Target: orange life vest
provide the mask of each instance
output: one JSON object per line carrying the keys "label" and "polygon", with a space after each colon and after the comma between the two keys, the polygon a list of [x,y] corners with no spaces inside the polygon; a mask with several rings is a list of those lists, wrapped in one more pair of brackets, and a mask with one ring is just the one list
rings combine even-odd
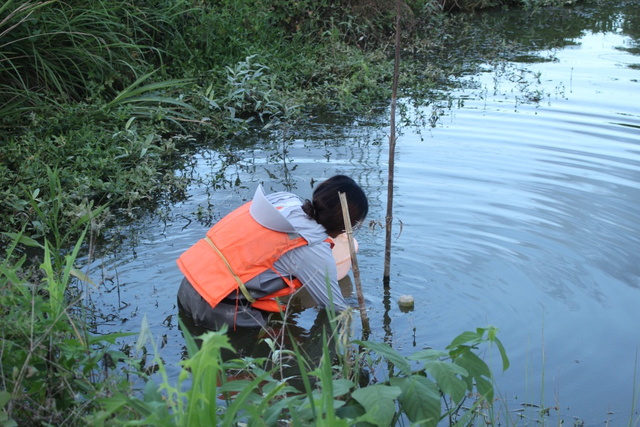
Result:
{"label": "orange life vest", "polygon": [[252,202],[248,202],[222,219],[207,232],[205,238],[199,241],[180,256],[177,263],[181,271],[202,297],[213,307],[234,291],[242,291],[253,307],[262,310],[276,312],[285,309],[274,298],[292,294],[302,285],[300,281],[281,276],[287,285],[282,289],[274,293],[258,299],[253,299],[244,286],[246,282],[269,269],[276,271],[272,265],[285,253],[295,248],[309,244],[306,240],[297,234],[293,235],[269,229],[261,225],[252,218],[249,209]]}

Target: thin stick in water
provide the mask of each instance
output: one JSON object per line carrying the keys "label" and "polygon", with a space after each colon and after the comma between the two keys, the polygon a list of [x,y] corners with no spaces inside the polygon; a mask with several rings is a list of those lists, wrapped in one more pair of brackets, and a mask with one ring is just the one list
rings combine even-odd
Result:
{"label": "thin stick in water", "polygon": [[394,175],[394,164],[396,140],[395,120],[397,97],[397,92],[399,73],[399,66],[400,56],[399,56],[400,42],[401,1],[397,0],[396,29],[395,60],[393,81],[390,126],[389,147],[387,209],[386,220],[385,252],[383,282],[384,286],[388,288],[390,280],[391,235],[393,216],[393,197]]}
{"label": "thin stick in water", "polygon": [[370,329],[361,283],[358,264],[357,262],[355,246],[353,239],[353,231],[351,223],[346,195],[340,191],[339,195],[341,203],[342,209],[346,232],[348,238],[350,253],[352,264],[352,268],[361,317],[362,321],[363,332],[366,336],[370,333]]}

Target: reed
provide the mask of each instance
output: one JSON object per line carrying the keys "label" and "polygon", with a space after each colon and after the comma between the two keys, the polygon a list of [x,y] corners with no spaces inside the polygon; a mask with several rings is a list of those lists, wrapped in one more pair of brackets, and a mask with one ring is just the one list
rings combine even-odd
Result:
{"label": "reed", "polygon": [[[130,75],[131,68],[137,68],[143,58],[149,60],[148,53],[153,50],[128,35],[127,27],[117,12],[122,9],[112,2],[103,1],[99,7],[81,2],[64,3],[54,0],[40,2],[8,0],[0,10],[0,40],[0,71],[3,100],[13,97],[22,97],[23,105],[37,100],[60,96],[80,100],[86,97],[94,81],[103,81],[109,78],[119,79]],[[146,41],[151,42],[149,35],[145,34]]]}
{"label": "reed", "polygon": [[[635,364],[634,368],[633,383],[633,389],[631,406],[630,417],[628,423],[628,427],[636,427],[640,422],[640,416],[636,411],[639,399],[639,395],[638,390],[639,390],[638,377],[638,351],[636,350]],[[634,415],[638,415],[635,420],[634,419]]]}
{"label": "reed", "polygon": [[82,416],[98,407],[97,398],[108,390],[129,390],[128,370],[111,371],[113,361],[125,356],[113,348],[116,339],[132,335],[119,333],[93,337],[79,315],[83,310],[81,292],[73,279],[76,259],[82,240],[76,243],[72,252],[64,256],[63,271],[55,271],[55,263],[47,240],[42,244],[44,259],[39,269],[29,268],[26,262],[26,255],[19,256],[18,246],[29,239],[19,232],[0,259],[0,355],[1,362],[0,377],[0,422],[4,425],[81,425]]}

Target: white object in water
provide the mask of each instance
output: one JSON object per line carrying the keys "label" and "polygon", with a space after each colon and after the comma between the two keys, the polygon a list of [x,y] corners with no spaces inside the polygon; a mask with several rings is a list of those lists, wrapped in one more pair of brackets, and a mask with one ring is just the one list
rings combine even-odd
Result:
{"label": "white object in water", "polygon": [[[332,253],[336,263],[338,280],[340,280],[346,276],[351,268],[352,263],[350,253],[348,237],[346,233],[343,233],[332,239],[334,243],[334,247],[332,249]],[[356,253],[358,250],[358,244],[355,238],[353,238],[354,245]]]}
{"label": "white object in water", "polygon": [[401,295],[398,300],[398,304],[403,307],[412,307],[414,304],[414,299],[412,296],[408,295]]}

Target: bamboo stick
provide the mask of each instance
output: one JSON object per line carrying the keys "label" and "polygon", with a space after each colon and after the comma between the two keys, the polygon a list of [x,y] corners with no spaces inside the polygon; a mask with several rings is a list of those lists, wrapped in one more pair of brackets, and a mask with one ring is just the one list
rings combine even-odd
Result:
{"label": "bamboo stick", "polygon": [[399,66],[400,56],[399,57],[400,44],[401,0],[397,0],[396,30],[395,51],[395,58],[390,121],[388,179],[387,212],[385,220],[386,224],[385,251],[383,282],[384,286],[388,287],[390,283],[391,237],[393,216],[393,197],[394,175],[394,166],[396,139],[395,120],[397,96],[397,90],[399,74]]}
{"label": "bamboo stick", "polygon": [[362,322],[363,332],[367,337],[370,332],[370,327],[363,294],[362,289],[358,265],[356,255],[355,245],[353,239],[353,232],[348,207],[347,199],[345,193],[340,192],[339,195],[341,203],[346,232],[348,238],[353,274]]}

